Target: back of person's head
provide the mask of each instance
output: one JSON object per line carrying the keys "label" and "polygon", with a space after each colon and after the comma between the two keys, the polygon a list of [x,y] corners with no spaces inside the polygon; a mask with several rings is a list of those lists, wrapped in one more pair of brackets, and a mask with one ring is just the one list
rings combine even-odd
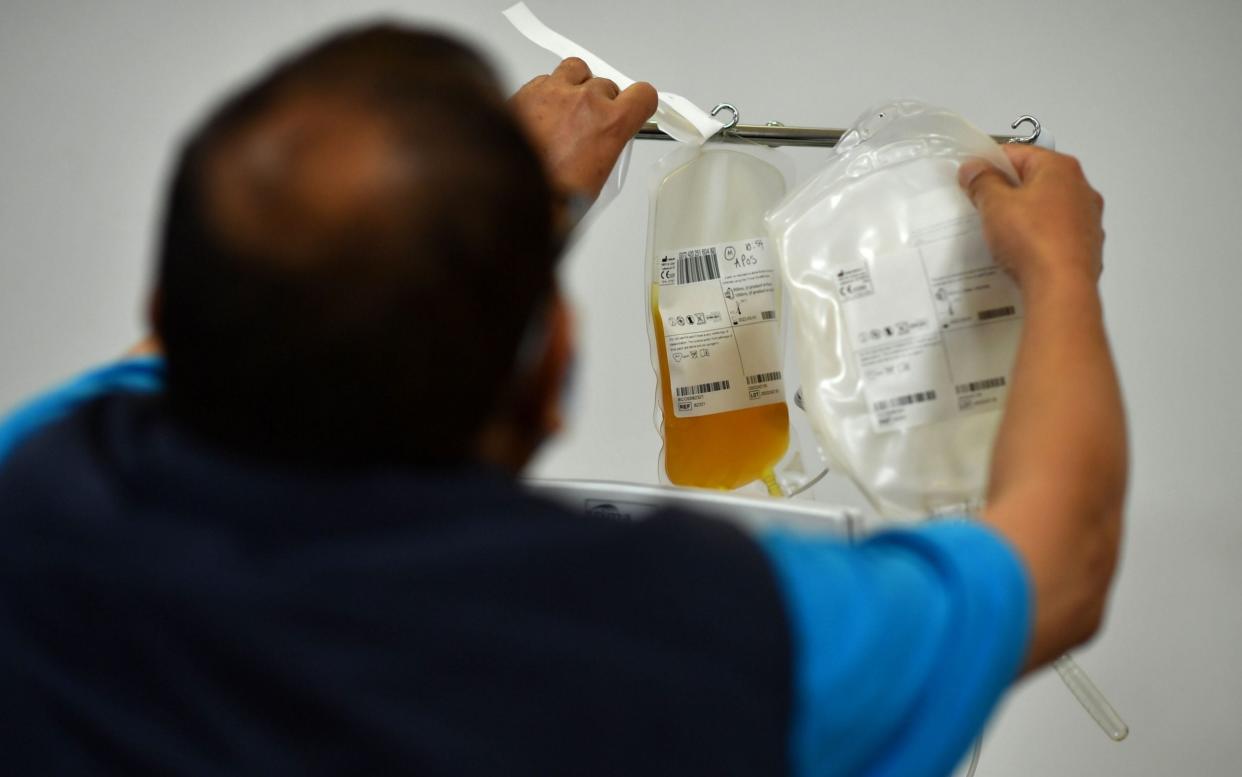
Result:
{"label": "back of person's head", "polygon": [[552,223],[552,195],[539,161],[511,115],[490,69],[472,50],[442,36],[382,24],[339,34],[286,61],[227,101],[187,141],[175,172],[162,237],[156,309],[157,328],[166,348],[168,396],[175,415],[211,437],[261,455],[326,464],[448,464],[467,459],[485,422],[511,388],[518,347],[552,288],[557,242]]}

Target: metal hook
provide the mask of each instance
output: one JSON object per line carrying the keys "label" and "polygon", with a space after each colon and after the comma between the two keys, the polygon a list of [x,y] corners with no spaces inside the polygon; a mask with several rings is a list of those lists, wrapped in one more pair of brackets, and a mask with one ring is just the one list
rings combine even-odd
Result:
{"label": "metal hook", "polygon": [[739,123],[740,117],[740,113],[734,105],[727,103],[719,103],[711,110],[710,115],[714,117],[722,110],[728,110],[732,113],[732,117],[731,121],[725,124],[723,129],[728,130],[734,128]]}
{"label": "metal hook", "polygon": [[1022,115],[1011,124],[1011,129],[1016,129],[1025,123],[1031,124],[1033,129],[1027,136],[1020,136],[1012,138],[1007,142],[1011,143],[1034,144],[1040,136],[1042,129],[1040,122],[1034,117],[1029,115]]}

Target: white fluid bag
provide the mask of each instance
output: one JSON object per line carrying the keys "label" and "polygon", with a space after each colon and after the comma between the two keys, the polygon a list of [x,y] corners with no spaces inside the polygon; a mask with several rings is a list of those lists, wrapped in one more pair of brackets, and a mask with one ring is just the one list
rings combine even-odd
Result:
{"label": "white fluid bag", "polygon": [[969,158],[985,158],[1017,181],[1013,168],[995,141],[954,113],[913,101],[900,101],[869,110],[841,140],[826,168],[767,215],[768,232],[780,257],[801,366],[803,401],[827,459],[850,476],[885,518],[912,518],[979,507],[985,492],[991,448],[998,426],[1022,325],[1023,311],[1019,290],[1009,275],[995,264],[984,243],[977,213],[957,184],[957,169]]}

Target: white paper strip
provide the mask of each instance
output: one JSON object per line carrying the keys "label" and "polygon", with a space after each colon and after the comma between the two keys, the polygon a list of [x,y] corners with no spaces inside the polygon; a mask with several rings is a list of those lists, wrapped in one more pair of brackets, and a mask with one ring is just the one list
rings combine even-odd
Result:
{"label": "white paper strip", "polygon": [[[550,29],[539,20],[523,2],[518,2],[502,13],[529,40],[562,58],[577,57],[585,61],[594,75],[612,80],[623,90],[635,82],[588,50]],[[660,129],[677,140],[698,146],[723,129],[724,124],[680,95],[659,91],[659,104],[654,118]]]}

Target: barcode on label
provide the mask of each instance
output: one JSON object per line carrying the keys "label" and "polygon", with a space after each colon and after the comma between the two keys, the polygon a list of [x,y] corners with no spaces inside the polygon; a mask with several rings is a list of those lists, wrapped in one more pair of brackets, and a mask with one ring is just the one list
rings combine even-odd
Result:
{"label": "barcode on label", "polygon": [[718,279],[720,275],[715,247],[679,252],[677,262],[677,284],[682,285]]}
{"label": "barcode on label", "polygon": [[874,411],[881,412],[890,409],[934,400],[938,397],[933,389],[925,391],[896,397],[874,403]]}
{"label": "barcode on label", "polygon": [[675,393],[677,397],[682,397],[719,391],[730,389],[730,382],[727,380],[721,380],[712,382],[689,386],[675,387]]}
{"label": "barcode on label", "polygon": [[773,310],[767,310],[760,313],[761,320],[774,320],[776,317],[776,312]]}
{"label": "barcode on label", "polygon": [[963,394],[1006,386],[1006,378],[1002,376],[963,384],[956,385],[956,394]]}
{"label": "barcode on label", "polygon": [[1006,306],[982,311],[978,313],[978,320],[983,321],[1014,315],[1017,309],[1013,306]]}
{"label": "barcode on label", "polygon": [[781,380],[782,376],[781,371],[774,371],[772,372],[763,373],[746,376],[746,381],[748,385],[753,385]]}

